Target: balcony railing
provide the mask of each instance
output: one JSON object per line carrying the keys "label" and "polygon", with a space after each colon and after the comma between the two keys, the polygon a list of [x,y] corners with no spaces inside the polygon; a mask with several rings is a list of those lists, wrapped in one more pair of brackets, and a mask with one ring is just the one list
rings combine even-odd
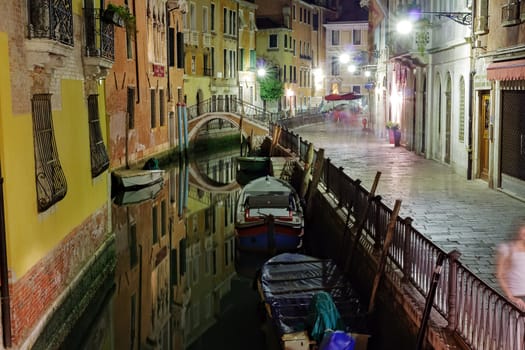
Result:
{"label": "balcony railing", "polygon": [[72,7],[72,0],[33,0],[29,2],[29,39],[36,38],[53,40],[69,46],[74,46],[73,18]]}
{"label": "balcony railing", "polygon": [[86,43],[85,54],[89,57],[99,57],[114,61],[115,54],[114,39],[114,25],[101,20],[101,13],[100,9],[86,8],[84,11],[85,23]]}

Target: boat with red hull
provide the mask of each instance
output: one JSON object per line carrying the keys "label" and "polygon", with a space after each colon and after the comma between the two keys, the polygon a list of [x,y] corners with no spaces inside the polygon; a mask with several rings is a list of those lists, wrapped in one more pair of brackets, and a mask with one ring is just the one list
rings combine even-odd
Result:
{"label": "boat with red hull", "polygon": [[235,225],[236,233],[236,246],[238,253],[242,251],[273,254],[280,252],[288,252],[295,251],[301,248],[304,231],[304,218],[299,196],[293,187],[285,181],[271,176],[267,176],[250,181],[241,191],[237,204]]}

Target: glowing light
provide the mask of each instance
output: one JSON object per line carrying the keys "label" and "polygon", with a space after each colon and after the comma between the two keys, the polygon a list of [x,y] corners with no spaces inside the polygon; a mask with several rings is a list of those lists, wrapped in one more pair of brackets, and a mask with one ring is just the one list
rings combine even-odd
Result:
{"label": "glowing light", "polygon": [[371,72],[367,70],[367,71],[364,72],[365,77],[370,77],[371,76]]}
{"label": "glowing light", "polygon": [[349,65],[348,68],[348,72],[352,73],[356,72],[357,68],[355,65]]}
{"label": "glowing light", "polygon": [[266,76],[266,69],[264,68],[259,68],[257,71],[257,75],[260,77],[262,77]]}
{"label": "glowing light", "polygon": [[294,94],[293,90],[291,89],[286,89],[286,96],[289,97],[293,96]]}
{"label": "glowing light", "polygon": [[407,19],[403,19],[398,22],[396,28],[398,33],[403,34],[409,34],[412,30],[412,23],[411,21]]}
{"label": "glowing light", "polygon": [[350,56],[348,54],[344,53],[342,54],[341,55],[339,59],[341,63],[345,64],[349,62],[350,60]]}

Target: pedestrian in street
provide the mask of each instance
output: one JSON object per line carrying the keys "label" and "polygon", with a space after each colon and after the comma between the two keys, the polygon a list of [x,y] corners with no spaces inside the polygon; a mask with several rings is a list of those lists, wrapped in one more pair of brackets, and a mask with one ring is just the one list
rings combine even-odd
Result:
{"label": "pedestrian in street", "polygon": [[516,237],[511,241],[502,243],[499,245],[497,254],[496,275],[502,290],[506,297],[523,311],[525,311],[525,220],[522,220],[518,225]]}

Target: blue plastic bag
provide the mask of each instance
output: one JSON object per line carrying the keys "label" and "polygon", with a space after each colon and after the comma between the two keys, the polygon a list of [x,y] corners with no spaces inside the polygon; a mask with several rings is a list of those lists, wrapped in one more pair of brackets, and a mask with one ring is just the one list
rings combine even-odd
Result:
{"label": "blue plastic bag", "polygon": [[348,334],[342,331],[330,331],[326,332],[320,345],[319,350],[354,350],[355,344],[355,339]]}

